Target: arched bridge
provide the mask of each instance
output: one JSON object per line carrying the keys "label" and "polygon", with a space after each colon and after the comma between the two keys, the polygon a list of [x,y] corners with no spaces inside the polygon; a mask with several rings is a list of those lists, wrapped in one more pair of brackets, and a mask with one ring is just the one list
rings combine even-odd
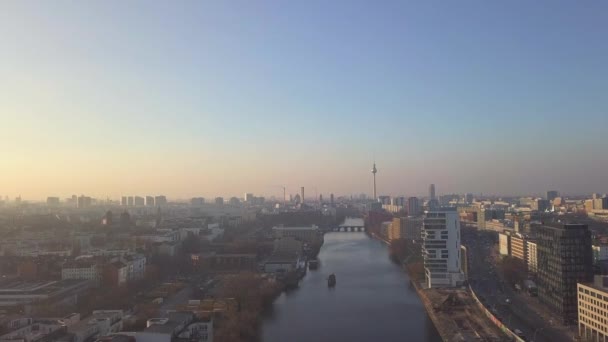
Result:
{"label": "arched bridge", "polygon": [[342,224],[330,230],[337,232],[361,232],[365,231],[365,227],[364,220],[360,218],[357,218],[347,217]]}

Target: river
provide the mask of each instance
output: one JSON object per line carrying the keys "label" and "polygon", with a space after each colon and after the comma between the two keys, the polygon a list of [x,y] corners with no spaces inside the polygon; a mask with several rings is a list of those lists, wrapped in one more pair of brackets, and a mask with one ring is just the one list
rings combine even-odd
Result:
{"label": "river", "polygon": [[[309,271],[300,283],[299,288],[280,295],[264,318],[262,328],[262,342],[344,341],[354,342],[361,341],[441,341],[440,337],[425,311],[424,307],[415,291],[410,285],[408,277],[399,266],[391,262],[385,245],[361,232],[333,232],[325,235],[325,242],[319,254],[320,265],[318,269]],[[334,289],[327,288],[327,277],[334,272],[337,279],[337,285]]]}

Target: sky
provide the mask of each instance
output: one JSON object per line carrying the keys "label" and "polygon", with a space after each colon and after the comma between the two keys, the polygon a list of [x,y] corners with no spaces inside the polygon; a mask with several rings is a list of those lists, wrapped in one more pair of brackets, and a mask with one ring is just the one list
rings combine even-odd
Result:
{"label": "sky", "polygon": [[122,195],[164,194],[172,198],[228,196],[246,193],[281,196],[283,184],[291,194],[305,186],[308,193],[371,194],[371,163],[376,162],[379,195],[425,195],[429,183],[436,183],[437,193],[540,194],[553,188],[567,194],[608,192],[608,95],[608,2],[542,1],[237,1],[14,1],[0,2],[0,194],[35,199],[76,194],[116,198]]}

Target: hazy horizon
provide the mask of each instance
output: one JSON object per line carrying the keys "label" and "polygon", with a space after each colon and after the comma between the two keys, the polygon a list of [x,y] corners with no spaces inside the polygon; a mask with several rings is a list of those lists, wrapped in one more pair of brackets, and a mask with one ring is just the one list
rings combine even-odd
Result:
{"label": "hazy horizon", "polygon": [[136,1],[73,2],[67,1],[41,2],[9,1],[0,4],[0,43],[4,49],[0,69],[0,137],[0,195],[40,200],[50,196],[89,195],[95,197],[163,194],[171,198],[242,196],[242,192],[281,197],[284,184],[295,194],[304,185],[308,194],[371,194],[371,169],[374,159],[378,167],[378,195],[427,194],[428,183],[436,183],[438,193],[541,194],[554,189],[566,194],[607,193],[608,182],[605,129],[608,125],[608,44],[604,43],[608,32],[608,3],[580,3],[556,1],[493,3],[474,1],[463,3],[333,1],[287,2],[261,1],[164,3]]}

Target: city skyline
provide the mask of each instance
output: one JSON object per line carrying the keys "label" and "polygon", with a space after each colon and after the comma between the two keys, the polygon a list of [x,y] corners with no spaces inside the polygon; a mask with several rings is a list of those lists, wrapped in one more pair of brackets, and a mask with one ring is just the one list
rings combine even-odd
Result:
{"label": "city skyline", "polygon": [[429,183],[438,184],[438,193],[539,194],[555,187],[565,194],[608,193],[607,158],[600,158],[607,146],[602,129],[608,125],[606,90],[608,47],[604,42],[608,27],[605,3],[581,5],[567,2],[438,4],[390,1],[382,4],[309,2],[300,4],[195,2],[174,6],[167,3],[110,1],[93,3],[56,2],[52,3],[12,2],[2,3],[0,41],[5,48],[1,65],[0,102],[2,128],[0,194],[42,199],[49,195],[68,196],[73,193],[116,198],[125,193],[163,193],[171,197],[217,196],[244,192],[281,195],[280,184],[337,194],[370,193],[370,160],[378,162],[378,194],[424,194]]}
{"label": "city skyline", "polygon": [[[19,200],[29,202],[44,202],[50,198],[56,198],[61,202],[77,197],[84,196],[100,201],[104,201],[108,200],[116,202],[120,202],[123,198],[131,197],[132,198],[138,197],[142,198],[149,197],[162,196],[167,197],[168,200],[179,203],[184,202],[189,202],[194,199],[204,198],[205,203],[210,204],[217,198],[221,198],[226,201],[232,198],[237,198],[241,201],[245,201],[242,195],[244,192],[225,194],[208,194],[197,192],[187,196],[175,196],[170,194],[151,191],[146,192],[128,193],[119,193],[118,195],[96,194],[80,192],[64,193],[59,194],[55,193],[45,195],[41,197],[27,197],[20,194],[13,195],[5,194],[0,194],[0,201],[7,199],[12,202],[19,198]],[[481,193],[461,192],[438,192],[436,197],[459,195],[462,197],[461,200],[466,201],[466,195],[477,196],[484,198],[502,197],[509,198],[533,198],[544,199],[547,193],[535,192],[513,194]],[[332,192],[322,192],[313,188],[313,192],[307,194],[306,198],[308,202],[314,202],[319,201],[319,195],[323,196],[324,202],[329,202],[329,196],[333,195],[337,198],[341,197],[357,199],[364,195],[366,200],[373,200],[373,192],[334,193]],[[427,193],[422,192],[418,193],[408,192],[396,193],[380,192],[377,197],[387,196],[391,198],[410,197],[421,199],[430,199]],[[266,193],[248,193],[254,196],[276,201],[280,203],[284,201],[283,193],[281,189],[280,194],[278,192]],[[606,193],[596,191],[589,193],[567,193],[559,192],[557,197],[574,198],[587,198],[595,194],[602,196],[606,195]],[[301,187],[293,187],[294,191],[286,191],[286,200],[289,200],[290,195],[297,195],[301,196]]]}

